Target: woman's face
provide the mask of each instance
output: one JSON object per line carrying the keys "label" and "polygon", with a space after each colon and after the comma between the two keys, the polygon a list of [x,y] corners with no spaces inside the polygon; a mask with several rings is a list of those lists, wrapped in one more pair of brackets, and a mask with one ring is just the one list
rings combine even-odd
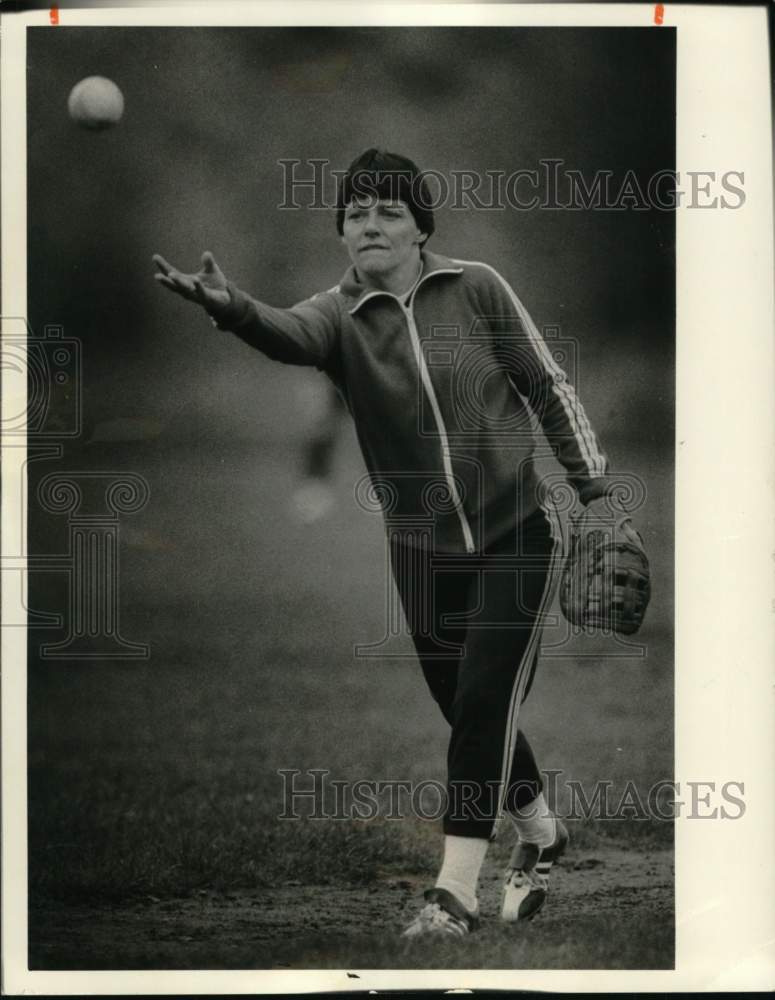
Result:
{"label": "woman's face", "polygon": [[361,274],[381,285],[393,275],[412,274],[419,264],[419,249],[426,236],[420,231],[410,210],[404,202],[390,199],[364,198],[353,200],[345,209],[342,238],[347,248],[351,260]]}

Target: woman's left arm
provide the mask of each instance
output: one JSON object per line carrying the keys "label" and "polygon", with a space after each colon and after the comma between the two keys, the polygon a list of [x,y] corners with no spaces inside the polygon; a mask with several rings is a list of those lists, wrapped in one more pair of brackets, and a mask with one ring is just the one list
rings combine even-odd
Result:
{"label": "woman's left arm", "polygon": [[584,409],[565,372],[558,364],[525,307],[511,287],[496,271],[492,270],[489,292],[494,300],[498,343],[506,349],[506,357],[513,356],[516,364],[507,366],[514,384],[538,418],[548,441],[555,451],[557,458],[567,471],[568,478],[585,504],[605,493],[607,485],[608,461],[600,446]]}

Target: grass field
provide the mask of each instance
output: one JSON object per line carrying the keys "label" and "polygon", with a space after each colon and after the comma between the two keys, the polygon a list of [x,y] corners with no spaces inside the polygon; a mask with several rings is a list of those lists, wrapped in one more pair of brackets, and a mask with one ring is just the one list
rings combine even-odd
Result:
{"label": "grass field", "polygon": [[[147,509],[121,522],[121,631],[127,639],[151,643],[150,661],[44,662],[31,654],[29,669],[29,861],[31,969],[292,967],[653,968],[673,966],[672,828],[669,824],[635,819],[570,822],[572,841],[545,911],[526,929],[503,928],[495,920],[499,876],[511,842],[508,835],[493,844],[483,872],[483,931],[464,943],[413,950],[397,936],[435,873],[441,848],[440,823],[419,820],[283,820],[282,769],[326,768],[335,779],[444,779],[445,724],[426,691],[405,635],[391,640],[389,659],[355,659],[352,644],[374,642],[383,634],[386,571],[380,520],[355,508],[348,485],[361,471],[350,440],[344,447],[337,478],[344,504],[327,522],[309,527],[296,524],[286,502],[294,484],[295,453],[280,435],[261,444],[121,445],[121,467],[146,475],[153,493]],[[657,595],[641,637],[648,656],[629,659],[607,639],[577,639],[543,662],[522,718],[543,768],[561,771],[558,788],[575,779],[590,791],[595,781],[608,780],[620,791],[629,780],[644,792],[657,780],[672,777],[672,654],[669,537],[651,537]],[[71,459],[81,467],[115,468],[118,446],[93,444]],[[39,522],[39,537],[53,546],[63,525]],[[30,592],[41,602],[55,599],[41,584]],[[658,480],[658,464],[644,462],[644,475]],[[32,654],[39,642],[60,636],[32,632]],[[650,515],[660,524],[658,488]]]}

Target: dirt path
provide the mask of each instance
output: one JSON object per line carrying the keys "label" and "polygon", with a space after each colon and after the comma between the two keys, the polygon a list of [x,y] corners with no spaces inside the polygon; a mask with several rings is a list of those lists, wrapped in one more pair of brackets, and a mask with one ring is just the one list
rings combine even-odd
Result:
{"label": "dirt path", "polygon": [[[361,959],[354,967],[391,967],[391,941],[398,968],[406,964],[397,933],[416,910],[425,881],[387,876],[369,888],[337,888],[285,884],[273,889],[220,894],[203,892],[192,898],[158,900],[152,896],[131,904],[94,906],[54,904],[31,911],[31,969],[172,969],[195,968],[347,967],[354,954]],[[564,859],[553,875],[552,896],[533,927],[550,919],[553,927],[572,926],[590,916],[615,928],[620,922],[645,928],[644,917],[672,922],[672,853],[668,851],[637,852],[607,847]],[[503,930],[496,919],[499,893],[500,874],[485,868],[481,894],[483,926],[479,941],[490,927],[495,935]]]}

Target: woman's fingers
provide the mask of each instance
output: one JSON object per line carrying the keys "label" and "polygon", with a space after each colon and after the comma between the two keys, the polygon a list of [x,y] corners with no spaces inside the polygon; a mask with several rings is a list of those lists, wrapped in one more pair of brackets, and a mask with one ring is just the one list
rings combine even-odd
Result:
{"label": "woman's fingers", "polygon": [[194,290],[193,287],[191,277],[182,273],[175,268],[160,255],[156,254],[151,258],[160,270],[153,276],[160,280],[167,287],[184,294],[192,295]]}
{"label": "woman's fingers", "polygon": [[188,275],[181,272],[168,262],[161,255],[155,254],[152,259],[158,268],[160,273],[178,286],[192,292],[193,288],[192,281],[193,275]]}
{"label": "woman's fingers", "polygon": [[176,286],[174,282],[166,275],[160,272],[156,272],[153,276],[155,280],[166,287],[176,291]]}
{"label": "woman's fingers", "polygon": [[152,261],[160,270],[163,274],[168,275],[171,271],[175,270],[172,265],[167,262],[160,254],[154,254],[152,257]]}
{"label": "woman's fingers", "polygon": [[154,276],[157,281],[165,287],[185,297],[206,305],[210,300],[211,289],[203,284],[203,278],[219,273],[218,267],[210,251],[205,251],[202,255],[202,270],[197,274],[184,274],[176,269],[161,254],[154,254],[152,260],[158,269]]}
{"label": "woman's fingers", "polygon": [[158,272],[153,276],[157,281],[165,287],[187,298],[191,299],[196,298],[196,292],[192,281],[185,276],[174,272],[167,274]]}

